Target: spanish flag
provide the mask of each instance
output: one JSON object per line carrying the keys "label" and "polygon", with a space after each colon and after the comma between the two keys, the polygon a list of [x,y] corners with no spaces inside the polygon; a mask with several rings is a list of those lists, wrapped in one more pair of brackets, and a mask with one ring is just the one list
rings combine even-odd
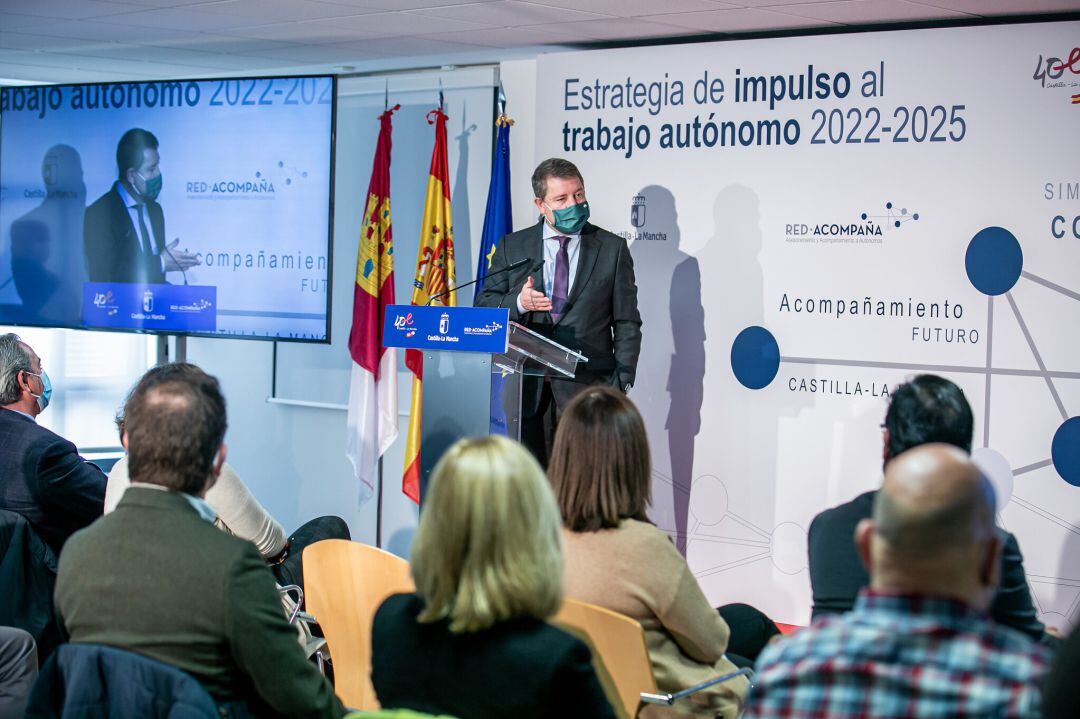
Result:
{"label": "spanish flag", "polygon": [[[435,125],[435,141],[429,174],[411,301],[411,305],[426,305],[430,298],[449,293],[433,301],[433,305],[456,306],[454,247],[447,152],[447,117],[441,106],[427,114],[427,123]],[[405,452],[405,464],[402,490],[415,502],[419,502],[420,451],[423,358],[419,350],[406,350],[406,365],[413,373],[410,419]]]}
{"label": "spanish flag", "polygon": [[393,248],[390,203],[391,117],[398,105],[379,116],[380,127],[360,234],[354,291],[353,320],[349,340],[349,351],[353,361],[348,405],[346,451],[359,481],[361,502],[371,497],[377,476],[378,461],[397,437],[397,350],[383,346],[383,323],[386,306],[394,304]]}

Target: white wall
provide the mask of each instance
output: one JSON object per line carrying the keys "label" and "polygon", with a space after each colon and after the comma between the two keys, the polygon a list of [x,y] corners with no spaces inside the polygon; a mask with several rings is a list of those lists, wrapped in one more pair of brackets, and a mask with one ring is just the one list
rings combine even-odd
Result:
{"label": "white wall", "polygon": [[512,190],[513,229],[518,230],[536,222],[537,215],[530,186],[530,178],[537,161],[535,154],[535,119],[537,115],[536,71],[537,63],[535,59],[526,59],[500,62],[500,77],[506,97],[506,112],[515,122],[510,134],[510,170]]}
{"label": "white wall", "polygon": [[[494,102],[495,67],[432,73],[416,73],[341,80],[338,102],[333,262],[332,339],[331,345],[278,345],[277,397],[345,405],[351,360],[347,350],[358,238],[387,80],[391,105],[399,102],[403,106],[394,116],[391,186],[395,255],[395,289],[397,302],[409,302],[434,133],[424,117],[437,103],[438,82],[442,78],[448,116],[448,148],[459,285],[474,277],[490,172]],[[360,506],[358,485],[345,454],[345,411],[270,404],[272,344],[265,342],[192,338],[188,344],[188,358],[220,378],[227,396],[230,425],[228,434],[229,460],[260,500],[289,532],[311,517],[332,513],[346,519],[356,541],[376,542],[376,499]],[[411,376],[402,364],[399,369],[400,438],[385,456],[382,544],[393,552],[406,556],[417,517],[416,507],[400,491]]]}

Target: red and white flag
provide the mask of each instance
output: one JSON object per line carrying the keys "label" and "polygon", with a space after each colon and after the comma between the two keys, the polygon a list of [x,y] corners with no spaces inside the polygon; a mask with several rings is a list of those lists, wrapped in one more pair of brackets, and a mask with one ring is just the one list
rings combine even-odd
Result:
{"label": "red and white flag", "polygon": [[397,350],[383,346],[383,323],[386,306],[394,304],[393,246],[390,203],[391,115],[400,106],[395,106],[379,116],[380,127],[359,242],[354,295],[353,320],[349,340],[349,351],[353,361],[348,404],[346,453],[360,482],[360,501],[372,497],[377,479],[378,461],[397,437]]}

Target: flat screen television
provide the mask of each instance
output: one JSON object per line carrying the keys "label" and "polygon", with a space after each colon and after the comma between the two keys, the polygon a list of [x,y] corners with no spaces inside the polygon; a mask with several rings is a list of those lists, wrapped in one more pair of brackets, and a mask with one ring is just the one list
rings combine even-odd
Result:
{"label": "flat screen television", "polygon": [[7,87],[0,89],[0,324],[319,342],[330,342],[333,171],[336,80],[332,75]]}

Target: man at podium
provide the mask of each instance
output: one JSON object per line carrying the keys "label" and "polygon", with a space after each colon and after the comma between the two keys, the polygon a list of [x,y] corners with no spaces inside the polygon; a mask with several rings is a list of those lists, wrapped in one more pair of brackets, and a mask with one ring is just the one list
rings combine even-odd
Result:
{"label": "man at podium", "polygon": [[[522,440],[545,467],[561,408],[588,385],[603,383],[627,391],[634,383],[641,342],[641,323],[632,258],[625,240],[588,222],[589,212],[582,175],[573,163],[557,157],[540,162],[532,176],[533,199],[541,215],[536,225],[504,236],[498,244],[482,291],[475,302],[476,306],[508,308],[510,319],[588,357],[588,362],[579,364],[575,378],[525,377],[522,393]],[[501,271],[522,260],[527,261],[519,272]]]}

